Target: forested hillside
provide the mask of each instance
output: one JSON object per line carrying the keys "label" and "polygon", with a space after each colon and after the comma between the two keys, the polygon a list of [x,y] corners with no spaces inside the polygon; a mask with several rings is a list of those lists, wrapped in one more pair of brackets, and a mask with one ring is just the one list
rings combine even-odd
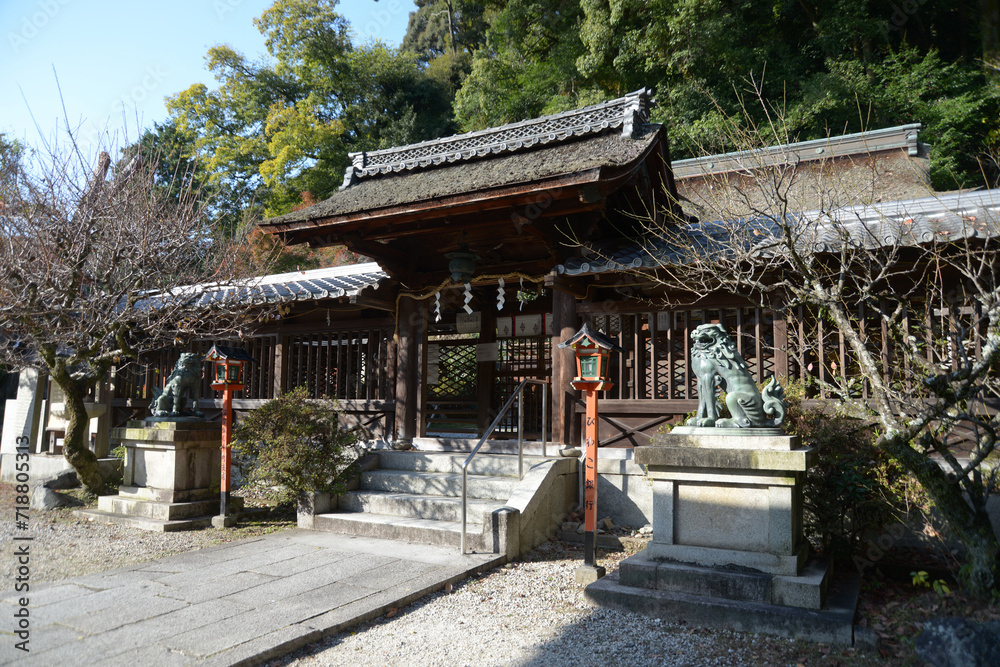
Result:
{"label": "forested hillside", "polygon": [[353,44],[349,24],[337,12],[336,0],[278,0],[254,22],[266,39],[267,55],[243,54],[223,45],[211,48],[205,59],[218,84],[213,90],[199,83],[169,98],[170,118],[141,139],[163,149],[166,172],[196,161],[199,174],[210,179],[220,196],[219,215],[233,216],[248,207],[260,207],[265,215],[280,214],[306,201],[325,198],[341,184],[348,152],[377,149],[510,122],[600,101],[646,86],[659,101],[653,119],[669,126],[675,158],[728,150],[723,118],[761,125],[766,117],[783,119],[774,140],[802,140],[912,122],[924,123],[921,140],[932,145],[931,175],[938,190],[996,182],[998,171],[994,157],[1000,147],[1000,0],[486,0],[416,0],[405,39],[399,49],[382,43]]}

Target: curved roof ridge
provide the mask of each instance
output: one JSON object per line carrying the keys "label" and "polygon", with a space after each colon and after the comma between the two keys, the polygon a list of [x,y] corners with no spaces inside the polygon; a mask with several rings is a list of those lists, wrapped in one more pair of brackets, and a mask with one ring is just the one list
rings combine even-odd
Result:
{"label": "curved roof ridge", "polygon": [[420,169],[425,167],[468,160],[493,154],[516,151],[543,144],[556,143],[575,137],[602,132],[610,128],[622,128],[622,134],[631,138],[636,128],[649,121],[649,111],[653,104],[649,89],[642,88],[620,98],[589,106],[487,129],[381,150],[350,153],[352,164],[347,167],[341,191],[363,179],[383,174]]}

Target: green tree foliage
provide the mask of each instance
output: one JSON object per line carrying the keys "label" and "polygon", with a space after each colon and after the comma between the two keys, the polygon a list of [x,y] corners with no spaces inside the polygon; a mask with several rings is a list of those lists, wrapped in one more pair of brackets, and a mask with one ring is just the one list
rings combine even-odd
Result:
{"label": "green tree foliage", "polygon": [[484,19],[485,3],[466,0],[415,0],[416,10],[410,13],[407,32],[402,42],[402,50],[415,54],[427,77],[435,81],[453,97],[471,70],[472,55],[485,41],[486,24]]}
{"label": "green tree foliage", "polygon": [[205,61],[219,84],[214,90],[198,83],[168,99],[171,117],[167,126],[190,143],[187,158],[198,157],[211,181],[235,209],[263,205],[265,216],[288,212],[306,190],[322,200],[341,184],[349,151],[370,150],[429,138],[450,131],[450,95],[445,85],[420,69],[416,55],[376,42],[361,46],[351,44],[349,23],[335,11],[337,0],[276,0],[254,23],[266,38],[268,56],[255,61],[223,44],[210,49]]}
{"label": "green tree foliage", "polygon": [[[554,112],[574,107],[593,96],[591,88],[580,92],[579,87],[587,85],[576,69],[576,59],[584,52],[579,37],[579,25],[582,15],[578,0],[512,0],[505,3],[498,3],[487,10],[486,17],[489,27],[486,34],[486,43],[474,52],[470,74],[456,95],[455,118],[465,130],[474,130],[529,118],[549,111]],[[598,99],[604,99],[604,91],[598,91]]]}
{"label": "green tree foliage", "polygon": [[[0,174],[7,174],[12,172],[14,168],[20,164],[24,156],[24,150],[22,145],[18,141],[10,139],[4,133],[0,133]],[[6,187],[0,186],[0,213],[3,213],[4,198],[4,194]]]}
{"label": "green tree foliage", "polygon": [[423,63],[428,63],[445,54],[457,55],[461,53],[470,54],[483,44],[485,38],[484,3],[465,0],[415,0],[416,10],[410,13],[407,32],[402,43],[403,49],[417,54]]}
{"label": "green tree foliage", "polygon": [[304,387],[299,387],[268,402],[240,419],[234,433],[233,448],[235,457],[247,483],[267,488],[280,487],[279,498],[291,501],[301,492],[320,491],[336,493],[343,490],[344,482],[341,474],[356,457],[354,446],[358,441],[357,432],[339,427],[337,409],[331,402],[310,400],[308,392]]}
{"label": "green tree foliage", "polygon": [[[675,138],[675,158],[728,150],[723,119],[745,114],[744,93],[759,90],[769,105],[782,110],[792,139],[802,140],[911,122],[924,123],[923,140],[932,144],[932,180],[940,189],[982,183],[980,160],[1000,146],[1000,93],[990,77],[998,70],[992,45],[997,29],[986,17],[986,3],[952,3],[941,0],[834,0],[830,2],[776,2],[769,0],[516,0],[487,5],[485,43],[474,52],[471,70],[455,100],[456,120],[468,131],[606,99],[645,86],[654,88],[659,104],[653,119],[667,123]],[[761,110],[749,122],[761,121]]]}

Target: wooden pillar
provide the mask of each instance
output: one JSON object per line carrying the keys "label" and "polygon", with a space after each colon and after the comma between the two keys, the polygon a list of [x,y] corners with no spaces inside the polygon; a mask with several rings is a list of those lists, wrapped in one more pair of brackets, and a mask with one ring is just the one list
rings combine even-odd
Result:
{"label": "wooden pillar", "polygon": [[580,446],[579,420],[575,418],[575,402],[578,392],[569,385],[575,374],[575,357],[571,350],[558,348],[559,344],[571,338],[579,328],[579,319],[576,313],[574,296],[554,288],[552,297],[553,303],[552,369],[552,441],[567,446]]}
{"label": "wooden pillar", "polygon": [[[482,436],[496,415],[493,409],[492,403],[496,373],[497,361],[477,361],[477,376],[478,390],[477,394],[478,410],[478,435]],[[494,308],[484,307],[481,316],[481,327],[478,340],[480,344],[491,344],[495,347],[497,338],[496,321],[496,312]]]}
{"label": "wooden pillar", "polygon": [[287,372],[289,365],[289,361],[288,357],[289,351],[289,337],[281,334],[279,324],[279,331],[274,348],[274,361],[271,392],[271,398],[276,398],[284,391],[287,384]]}
{"label": "wooden pillar", "polygon": [[[773,371],[778,380],[782,385],[787,387],[790,380],[788,358],[789,344],[786,314],[783,309],[784,303],[780,296],[772,299],[773,333]],[[766,378],[759,378],[760,382]]]}
{"label": "wooden pillar", "polygon": [[427,301],[417,301],[418,323],[415,336],[414,347],[414,354],[416,355],[418,371],[413,374],[413,384],[411,388],[415,397],[415,406],[413,415],[414,431],[414,437],[426,437],[427,399],[428,345],[427,334],[429,321],[428,316]]}
{"label": "wooden pillar", "polygon": [[395,426],[397,441],[410,442],[416,436],[417,430],[416,418],[417,414],[418,393],[424,384],[418,378],[421,369],[420,344],[426,333],[423,303],[404,296],[399,302],[396,336],[396,387]]}

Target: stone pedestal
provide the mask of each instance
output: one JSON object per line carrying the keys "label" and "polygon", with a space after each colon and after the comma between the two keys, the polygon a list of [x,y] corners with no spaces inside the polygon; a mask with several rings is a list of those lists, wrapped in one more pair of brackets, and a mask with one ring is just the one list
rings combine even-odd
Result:
{"label": "stone pedestal", "polygon": [[653,491],[653,536],[645,550],[623,561],[617,574],[587,587],[587,598],[600,605],[639,609],[668,620],[846,644],[852,643],[854,609],[857,597],[857,582],[838,582],[829,601],[830,563],[826,560],[807,561],[808,547],[802,535],[802,484],[806,470],[814,463],[815,450],[801,447],[799,437],[785,435],[778,429],[727,429],[680,427],[668,434],[654,436],[653,445],[635,449],[636,463],[646,466]]}
{"label": "stone pedestal", "polygon": [[774,575],[796,576],[805,562],[807,547],[802,537],[801,486],[806,469],[813,463],[814,449],[801,448],[798,436],[787,436],[775,429],[698,429],[682,427],[669,434],[654,436],[654,446],[638,448],[635,453],[636,462],[647,467],[653,490],[653,539],[646,551],[650,558],[732,569],[748,569]]}
{"label": "stone pedestal", "polygon": [[201,421],[147,421],[131,422],[127,427],[113,429],[112,438],[120,442],[126,450],[123,482],[119,491],[149,500],[171,502],[185,502],[213,498],[218,500],[221,475],[221,424]]}
{"label": "stone pedestal", "polygon": [[[111,437],[121,443],[126,452],[122,483],[118,495],[99,497],[97,510],[84,510],[77,513],[88,518],[128,524],[144,529],[163,531],[206,527],[212,525],[212,516],[219,512],[221,468],[221,423],[179,420],[131,422],[125,427],[112,430]],[[232,498],[230,512],[239,512],[242,508],[242,498]]]}

